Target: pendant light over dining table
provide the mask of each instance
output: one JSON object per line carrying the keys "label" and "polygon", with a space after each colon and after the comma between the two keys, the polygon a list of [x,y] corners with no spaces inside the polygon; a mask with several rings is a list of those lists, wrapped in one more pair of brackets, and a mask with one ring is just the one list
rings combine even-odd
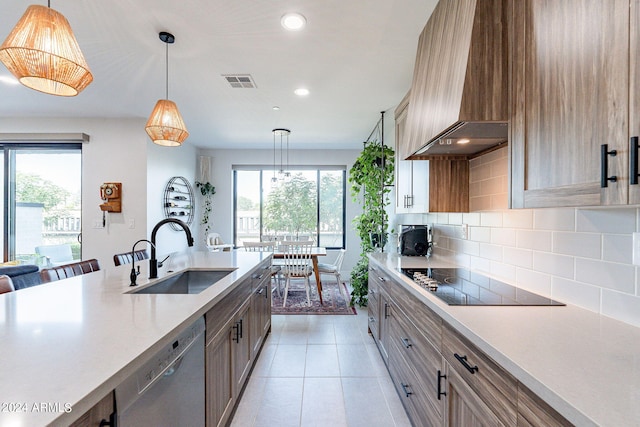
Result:
{"label": "pendant light over dining table", "polygon": [[171,34],[167,32],[160,32],[159,37],[166,45],[166,99],[158,100],[146,124],[145,130],[154,143],[163,146],[180,146],[189,135],[184,122],[176,104],[168,99],[168,45],[174,43],[175,37]]}
{"label": "pendant light over dining table", "polygon": [[44,93],[62,96],[75,96],[83,90],[93,81],[93,77],[82,53],[68,21],[62,14],[50,8],[50,1],[47,6],[30,5],[16,25],[0,47],[0,60],[15,77],[25,86]]}

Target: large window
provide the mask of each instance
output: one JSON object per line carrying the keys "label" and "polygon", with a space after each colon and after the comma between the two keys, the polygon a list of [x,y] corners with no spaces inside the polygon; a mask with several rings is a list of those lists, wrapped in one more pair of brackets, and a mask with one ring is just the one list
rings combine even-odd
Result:
{"label": "large window", "polygon": [[1,175],[3,194],[1,201],[4,214],[4,220],[1,225],[3,233],[2,261],[16,261],[43,266],[47,266],[49,261],[44,254],[47,246],[66,245],[70,247],[73,259],[80,259],[81,207],[81,144],[0,144],[0,150],[3,156]]}
{"label": "large window", "polygon": [[343,248],[345,244],[345,168],[329,167],[313,169],[299,168],[289,171],[289,177],[282,179],[270,169],[266,168],[245,169],[241,168],[234,169],[234,242],[239,248],[246,241],[257,241],[271,239],[312,239],[320,246],[330,248]]}

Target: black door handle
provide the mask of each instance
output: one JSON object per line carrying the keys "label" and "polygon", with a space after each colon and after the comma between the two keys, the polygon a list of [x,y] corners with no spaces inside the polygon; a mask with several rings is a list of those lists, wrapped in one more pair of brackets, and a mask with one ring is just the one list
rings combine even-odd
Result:
{"label": "black door handle", "polygon": [[638,179],[639,175],[638,170],[639,144],[639,140],[638,136],[634,136],[630,138],[630,185],[638,185]]}
{"label": "black door handle", "polygon": [[437,373],[438,378],[437,381],[437,399],[440,400],[442,396],[446,396],[447,395],[446,391],[442,391],[442,385],[441,380],[447,378],[447,376],[442,374],[440,370],[438,370]]}
{"label": "black door handle", "polygon": [[605,188],[608,187],[608,182],[617,182],[617,176],[613,176],[609,177],[608,174],[608,156],[616,157],[617,153],[617,150],[613,150],[609,151],[608,148],[608,144],[602,144],[601,147],[601,188]]}

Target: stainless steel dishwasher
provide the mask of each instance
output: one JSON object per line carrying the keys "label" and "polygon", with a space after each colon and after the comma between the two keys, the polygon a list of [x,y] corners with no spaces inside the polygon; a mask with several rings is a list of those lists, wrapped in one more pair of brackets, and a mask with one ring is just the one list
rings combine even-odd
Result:
{"label": "stainless steel dishwasher", "polygon": [[116,406],[119,427],[160,426],[202,427],[205,423],[205,394],[204,365],[205,339],[204,335],[205,325],[204,319],[200,318],[152,357],[147,363],[116,388]]}

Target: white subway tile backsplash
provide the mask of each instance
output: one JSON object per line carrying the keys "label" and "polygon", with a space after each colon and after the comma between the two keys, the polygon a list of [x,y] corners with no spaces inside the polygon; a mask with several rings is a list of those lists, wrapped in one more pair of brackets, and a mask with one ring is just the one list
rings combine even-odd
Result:
{"label": "white subway tile backsplash", "polygon": [[525,229],[529,229],[533,228],[533,210],[527,209],[518,209],[514,210],[503,211],[503,226],[508,228]]}
{"label": "white subway tile backsplash", "polygon": [[487,227],[480,227],[472,226],[468,228],[469,232],[469,239],[473,241],[488,243],[491,242],[491,228]]}
{"label": "white subway tile backsplash", "polygon": [[615,234],[624,234],[636,231],[636,209],[632,208],[621,208],[619,209],[597,209],[589,210],[581,209],[577,210],[577,218],[576,231],[608,233]]}
{"label": "white subway tile backsplash", "polygon": [[519,267],[532,268],[533,262],[533,251],[528,249],[521,249],[509,247],[503,249],[503,262],[509,264]]}
{"label": "white subway tile backsplash", "polygon": [[476,212],[471,212],[469,213],[463,213],[463,223],[465,223],[469,225],[470,226],[479,226],[481,225],[480,218],[480,213]]}
{"label": "white subway tile backsplash", "polygon": [[552,249],[552,233],[548,231],[518,230],[516,233],[516,246],[520,248],[532,249],[533,250],[550,252]]}
{"label": "white subway tile backsplash", "polygon": [[470,261],[469,268],[474,270],[481,271],[489,273],[491,272],[491,261],[487,259],[478,257],[470,257]]}
{"label": "white subway tile backsplash", "polygon": [[437,222],[441,224],[449,224],[449,214],[447,213],[441,213],[439,212],[435,215],[437,215]]}
{"label": "white subway tile backsplash", "polygon": [[555,253],[580,257],[600,259],[602,254],[601,243],[601,234],[591,233],[561,232],[553,232],[553,240],[552,251]]}
{"label": "white subway tile backsplash", "polygon": [[543,230],[568,231],[575,231],[575,209],[571,208],[554,208],[552,209],[538,209],[534,211],[534,229]]}
{"label": "white subway tile backsplash", "polygon": [[456,251],[475,256],[480,256],[480,243],[467,240],[459,240],[456,244],[456,248],[461,248]]}
{"label": "white subway tile backsplash", "polygon": [[490,269],[491,274],[497,278],[502,279],[510,283],[515,282],[516,278],[516,267],[512,265],[494,261],[492,261],[490,265]]}
{"label": "white subway tile backsplash", "polygon": [[528,269],[520,268],[516,268],[516,284],[519,286],[544,296],[551,296],[551,275]]}
{"label": "white subway tile backsplash", "polygon": [[598,312],[600,310],[601,298],[601,288],[583,283],[557,277],[552,278],[552,290],[551,297],[565,303],[567,302],[585,308],[589,310]]}
{"label": "white subway tile backsplash", "polygon": [[492,195],[490,197],[491,202],[490,203],[490,210],[502,210],[508,208],[509,196],[506,188],[503,193]]}
{"label": "white subway tile backsplash", "polygon": [[462,221],[463,215],[462,213],[450,213],[449,216],[449,224],[455,225],[459,225],[463,223]]}
{"label": "white subway tile backsplash", "polygon": [[640,327],[640,298],[633,296],[605,289],[602,292],[602,314],[612,317],[631,324]]}
{"label": "white subway tile backsplash", "polygon": [[502,219],[503,213],[498,211],[499,212],[481,212],[480,215],[481,222],[480,223],[481,226],[494,227],[502,227]]}
{"label": "white subway tile backsplash", "polygon": [[499,245],[495,245],[486,243],[480,243],[479,250],[479,256],[495,261],[502,261],[503,257],[503,247]]}
{"label": "white subway tile backsplash", "polygon": [[506,246],[516,246],[516,230],[508,228],[491,228],[491,243]]}
{"label": "white subway tile backsplash", "polygon": [[576,258],[576,280],[582,282],[631,294],[635,293],[635,267],[631,265],[579,258]]}
{"label": "white subway tile backsplash", "polygon": [[632,264],[632,235],[603,234],[603,260],[608,261]]}
{"label": "white subway tile backsplash", "polygon": [[573,279],[574,277],[574,258],[569,256],[555,254],[544,252],[540,252],[534,251],[533,256],[533,268],[538,271],[561,277]]}

